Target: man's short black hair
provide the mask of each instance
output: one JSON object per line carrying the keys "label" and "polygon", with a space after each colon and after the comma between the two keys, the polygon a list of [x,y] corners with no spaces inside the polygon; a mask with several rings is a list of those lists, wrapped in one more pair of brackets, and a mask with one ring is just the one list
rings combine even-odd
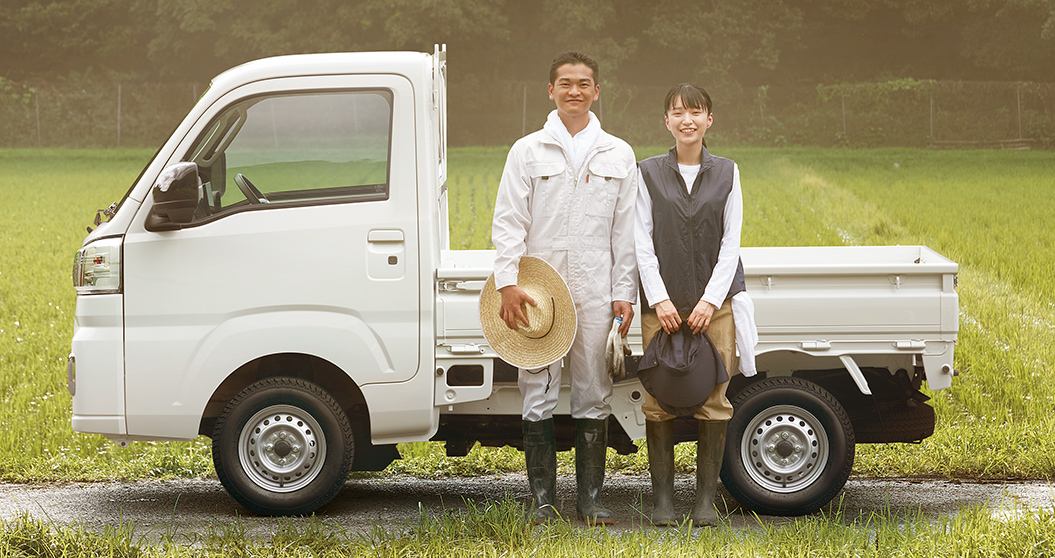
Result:
{"label": "man's short black hair", "polygon": [[594,84],[597,85],[599,80],[599,65],[593,58],[580,51],[570,50],[562,53],[553,59],[550,70],[549,77],[549,83],[554,84],[557,78],[557,71],[561,66],[571,64],[571,65],[582,64],[586,66],[592,71]]}

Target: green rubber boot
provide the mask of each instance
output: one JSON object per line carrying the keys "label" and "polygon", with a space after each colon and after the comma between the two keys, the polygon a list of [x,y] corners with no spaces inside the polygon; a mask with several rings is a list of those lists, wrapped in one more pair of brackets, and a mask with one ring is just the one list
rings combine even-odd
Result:
{"label": "green rubber boot", "polygon": [[724,455],[727,421],[699,421],[699,438],[697,456],[697,480],[695,504],[692,514],[693,526],[717,526],[718,522],[717,514],[714,504],[720,470]]}
{"label": "green rubber boot", "polygon": [[646,421],[646,435],[653,499],[652,524],[656,526],[675,526],[679,524],[675,515],[673,503],[674,483],[674,456],[673,423],[672,419],[664,421]]}
{"label": "green rubber boot", "polygon": [[553,419],[547,419],[539,422],[523,421],[523,432],[524,451],[530,490],[532,495],[532,505],[531,518],[537,524],[559,519],[554,503],[556,491],[556,451]]}
{"label": "green rubber boot", "polygon": [[600,495],[604,479],[607,442],[607,419],[576,419],[576,454],[577,506],[578,518],[590,525],[610,525],[615,523],[614,516],[611,511],[603,507]]}

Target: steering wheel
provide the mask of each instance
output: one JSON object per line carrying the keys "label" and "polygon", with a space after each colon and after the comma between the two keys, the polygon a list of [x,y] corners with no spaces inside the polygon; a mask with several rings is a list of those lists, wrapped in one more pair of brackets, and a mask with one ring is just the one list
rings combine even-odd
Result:
{"label": "steering wheel", "polygon": [[234,178],[234,180],[237,186],[251,204],[266,204],[270,203],[269,201],[255,185],[253,185],[251,181],[241,173],[237,173]]}

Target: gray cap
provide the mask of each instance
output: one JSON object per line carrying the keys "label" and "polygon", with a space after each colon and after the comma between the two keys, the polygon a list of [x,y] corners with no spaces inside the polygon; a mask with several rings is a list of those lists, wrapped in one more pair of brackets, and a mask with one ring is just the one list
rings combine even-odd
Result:
{"label": "gray cap", "polygon": [[643,386],[657,401],[662,410],[678,416],[690,416],[705,403],[716,385],[728,381],[729,377],[722,359],[710,339],[702,332],[694,335],[686,323],[670,335],[661,329],[648,345],[640,361],[637,374]]}

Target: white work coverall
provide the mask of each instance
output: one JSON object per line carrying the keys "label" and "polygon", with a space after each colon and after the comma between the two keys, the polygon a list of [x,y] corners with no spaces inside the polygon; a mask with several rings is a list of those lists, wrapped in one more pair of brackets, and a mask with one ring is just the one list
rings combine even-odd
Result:
{"label": "white work coverall", "polygon": [[[635,303],[638,289],[634,235],[634,215],[637,190],[636,158],[629,144],[598,129],[596,140],[577,169],[561,144],[546,128],[519,139],[509,152],[497,194],[493,224],[493,242],[496,248],[495,277],[497,289],[516,284],[519,260],[524,255],[542,258],[557,270],[569,286],[576,307],[578,324],[575,339],[568,356],[571,381],[570,411],[573,418],[604,419],[611,414],[612,381],[604,365],[606,341],[614,319],[613,300]],[[519,370],[519,386],[524,399],[523,419],[534,422],[551,418],[560,392],[560,361],[540,370]]]}

